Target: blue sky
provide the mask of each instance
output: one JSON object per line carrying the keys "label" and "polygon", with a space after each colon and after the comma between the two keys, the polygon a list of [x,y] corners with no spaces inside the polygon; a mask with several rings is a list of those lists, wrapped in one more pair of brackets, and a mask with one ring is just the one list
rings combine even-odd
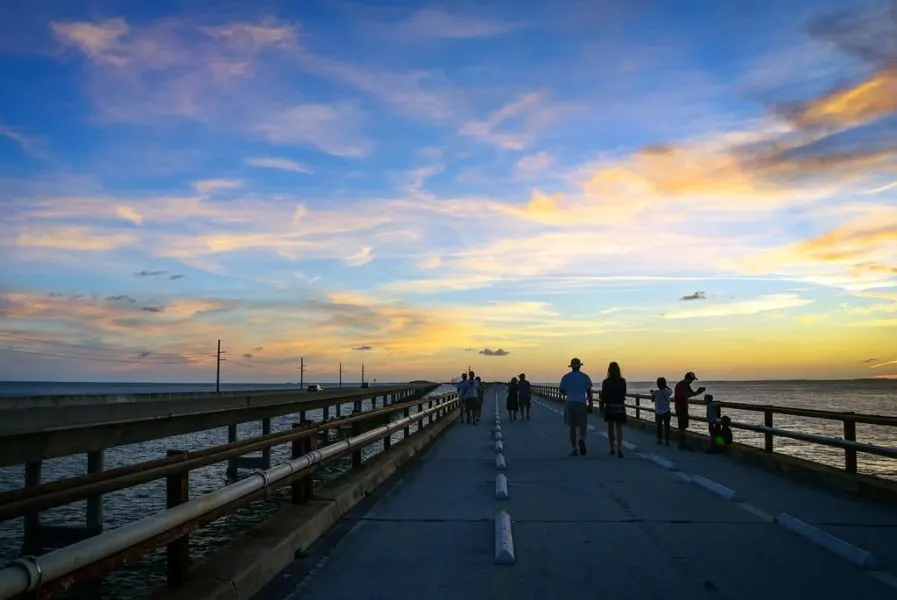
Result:
{"label": "blue sky", "polygon": [[[329,379],[339,363],[365,362],[383,378],[448,377],[471,361],[489,377],[525,370],[548,379],[576,353],[595,365],[618,359],[633,376],[648,378],[694,368],[719,378],[897,376],[897,71],[897,27],[886,2],[795,1],[788,3],[605,1],[572,0],[564,3],[271,2],[43,3],[0,8],[0,252],[4,258],[0,286],[0,378],[204,380],[213,369],[207,353],[220,336],[234,359],[227,376],[233,380],[284,381],[304,356],[314,377]],[[486,349],[506,349],[506,357],[477,354]]]}

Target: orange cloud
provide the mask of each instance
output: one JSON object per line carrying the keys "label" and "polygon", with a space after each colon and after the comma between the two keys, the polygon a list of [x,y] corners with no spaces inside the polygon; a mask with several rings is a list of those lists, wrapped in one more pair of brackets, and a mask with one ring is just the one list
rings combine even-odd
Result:
{"label": "orange cloud", "polygon": [[797,108],[792,110],[789,116],[802,127],[826,125],[847,126],[857,125],[873,121],[881,117],[897,112],[897,69],[886,68],[878,71],[864,81],[855,86],[833,92]]}

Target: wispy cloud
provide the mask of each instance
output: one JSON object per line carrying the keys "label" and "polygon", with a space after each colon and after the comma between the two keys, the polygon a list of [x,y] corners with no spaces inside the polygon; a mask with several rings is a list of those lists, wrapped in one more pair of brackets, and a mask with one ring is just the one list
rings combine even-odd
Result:
{"label": "wispy cloud", "polygon": [[426,8],[415,11],[409,18],[395,26],[394,33],[401,38],[430,40],[435,39],[468,39],[501,35],[520,28],[520,24],[493,18],[449,13],[439,9]]}
{"label": "wispy cloud", "polygon": [[369,351],[373,350],[373,347],[369,345],[361,345],[363,346],[358,346],[353,348],[353,350],[358,351]]}
{"label": "wispy cloud", "polygon": [[313,174],[313,170],[305,165],[296,161],[289,159],[274,157],[259,157],[257,158],[249,158],[245,161],[247,165],[263,168],[273,169],[308,174]]}
{"label": "wispy cloud", "polygon": [[691,294],[680,297],[680,300],[684,301],[705,300],[706,296],[705,292],[698,291]]}
{"label": "wispy cloud", "polygon": [[356,267],[365,265],[373,260],[372,248],[366,247],[355,253],[348,256],[344,259],[347,265]]}
{"label": "wispy cloud", "polygon": [[209,194],[219,190],[223,190],[234,189],[242,187],[243,183],[239,180],[225,179],[208,179],[194,182],[193,186],[196,191],[202,194]]}
{"label": "wispy cloud", "polygon": [[151,277],[156,276],[163,275],[167,273],[167,271],[161,270],[156,270],[152,271],[148,270],[143,270],[135,273],[134,272],[134,276],[139,277]]}
{"label": "wispy cloud", "polygon": [[793,294],[771,294],[748,300],[716,304],[709,304],[699,307],[672,311],[662,314],[665,319],[683,319],[720,317],[740,315],[748,315],[799,307],[811,304],[813,300],[805,299]]}
{"label": "wispy cloud", "polygon": [[254,130],[269,141],[280,144],[309,146],[331,155],[355,158],[366,156],[371,151],[371,142],[362,138],[357,132],[360,115],[359,111],[348,104],[304,104],[285,109],[274,115],[268,120],[256,126]]}
{"label": "wispy cloud", "polygon": [[871,365],[870,368],[880,368],[886,366],[893,365],[897,365],[897,359],[893,360],[886,361]]}
{"label": "wispy cloud", "polygon": [[510,352],[500,348],[493,350],[487,348],[480,351],[479,352],[480,355],[489,356],[506,356],[510,354]]}

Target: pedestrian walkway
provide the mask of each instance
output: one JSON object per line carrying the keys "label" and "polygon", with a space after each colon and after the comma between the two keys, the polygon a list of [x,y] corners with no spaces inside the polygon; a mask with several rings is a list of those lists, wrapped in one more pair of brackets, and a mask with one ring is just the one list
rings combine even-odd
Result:
{"label": "pedestrian walkway", "polygon": [[[530,421],[508,421],[504,414],[504,387],[489,389],[480,426],[456,424],[393,489],[354,521],[349,532],[337,543],[320,544],[281,577],[256,597],[260,600],[296,598],[331,599],[534,599],[607,597],[617,599],[777,599],[832,598],[893,599],[897,593],[897,581],[888,570],[867,570],[772,521],[782,511],[804,521],[825,523],[823,528],[871,552],[887,567],[897,564],[893,540],[897,527],[897,515],[865,502],[841,498],[738,463],[724,456],[672,451],[655,445],[651,434],[626,429],[628,451],[624,459],[608,455],[607,440],[599,435],[605,426],[596,412],[590,418],[593,425],[587,457],[572,457],[560,407],[536,397]],[[496,565],[495,516],[504,509],[511,516],[516,565]],[[492,428],[496,402],[502,411],[502,444],[508,470],[498,471]],[[496,475],[507,475],[509,499],[496,501]],[[748,502],[727,500],[727,490],[712,482],[728,486]],[[702,488],[693,481],[702,475],[712,483]]]}

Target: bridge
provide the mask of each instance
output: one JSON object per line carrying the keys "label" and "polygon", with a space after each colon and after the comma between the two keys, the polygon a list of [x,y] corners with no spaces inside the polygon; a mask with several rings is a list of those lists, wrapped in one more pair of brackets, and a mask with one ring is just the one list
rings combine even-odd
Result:
{"label": "bridge", "polygon": [[[303,598],[555,598],[566,597],[747,599],[752,598],[894,598],[897,593],[897,486],[886,480],[856,473],[856,452],[897,458],[897,450],[844,438],[828,438],[771,427],[736,423],[736,427],[774,436],[800,436],[845,450],[843,470],[773,453],[771,448],[752,448],[735,443],[725,454],[688,453],[658,444],[635,414],[651,410],[634,394],[623,459],[610,454],[600,414],[592,414],[587,455],[571,457],[557,389],[536,386],[531,421],[508,421],[503,414],[504,386],[488,388],[481,424],[460,424],[455,394],[429,386],[333,393],[326,399],[296,398],[248,402],[268,406],[266,415],[300,414],[294,427],[207,450],[172,454],[138,469],[126,466],[53,483],[36,483],[0,495],[0,519],[28,514],[151,479],[165,478],[169,509],[36,557],[23,557],[0,571],[0,600],[40,591],[44,598],[71,588],[165,546],[168,584],[145,592],[156,599],[245,598],[268,600]],[[197,564],[191,564],[190,533],[282,485],[291,495],[276,513]],[[253,473],[218,490],[190,498],[186,474],[192,469],[277,445],[290,444],[291,457],[275,467],[252,463]],[[315,471],[351,455],[351,466],[343,476],[311,485]],[[845,419],[845,433],[868,420],[891,425],[892,417],[830,413],[816,417]],[[320,433],[345,429],[347,437],[328,445]],[[182,430],[201,426],[178,412]],[[311,402],[325,411],[320,420],[310,420]],[[329,406],[353,402],[338,418]],[[797,409],[752,406],[765,414]],[[379,442],[380,452],[363,456],[362,449]],[[694,444],[706,444],[706,439],[693,433]]]}

